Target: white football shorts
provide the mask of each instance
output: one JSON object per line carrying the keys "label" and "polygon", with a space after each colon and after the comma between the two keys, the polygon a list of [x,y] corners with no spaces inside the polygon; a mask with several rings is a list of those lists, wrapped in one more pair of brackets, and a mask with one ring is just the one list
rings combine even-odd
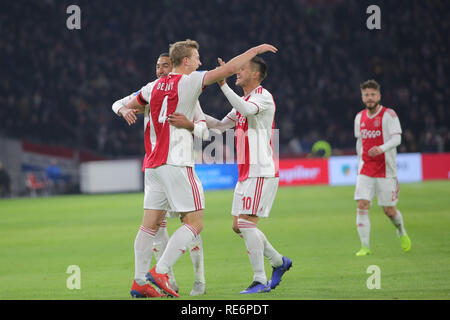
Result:
{"label": "white football shorts", "polygon": [[251,215],[259,217],[268,217],[274,201],[278,189],[279,177],[262,177],[254,178],[248,178],[245,180],[237,183],[235,188],[231,215],[236,216],[242,214]]}
{"label": "white football shorts", "polygon": [[201,182],[197,176],[193,167],[172,166],[167,164],[154,168],[149,168],[145,169],[144,186],[144,209],[163,210],[177,212],[189,212],[204,209],[205,201],[203,188]]}
{"label": "white football shorts", "polygon": [[354,200],[367,200],[371,202],[375,195],[377,197],[379,206],[394,206],[398,203],[399,190],[399,186],[398,181],[396,177],[388,178],[377,178],[369,177],[365,175],[359,174],[357,178],[356,186],[354,196]]}

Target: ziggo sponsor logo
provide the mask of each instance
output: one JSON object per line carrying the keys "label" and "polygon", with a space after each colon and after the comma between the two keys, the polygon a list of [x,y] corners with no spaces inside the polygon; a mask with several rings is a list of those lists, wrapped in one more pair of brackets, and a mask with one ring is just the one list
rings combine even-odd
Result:
{"label": "ziggo sponsor logo", "polygon": [[361,130],[362,139],[371,139],[381,136],[381,131],[379,130],[370,130],[365,129]]}

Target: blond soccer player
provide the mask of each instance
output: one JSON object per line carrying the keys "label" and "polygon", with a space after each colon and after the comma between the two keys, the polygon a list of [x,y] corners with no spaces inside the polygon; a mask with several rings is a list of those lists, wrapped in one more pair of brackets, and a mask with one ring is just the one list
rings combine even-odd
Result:
{"label": "blond soccer player", "polygon": [[[192,289],[190,295],[200,295],[206,293],[206,283],[204,273],[203,243],[200,233],[186,249],[189,251],[193,265],[194,273],[194,284]],[[180,115],[176,122],[170,124],[180,126],[182,125],[196,136],[202,139],[207,139],[208,133],[205,122],[205,117],[198,101],[193,121],[189,121],[184,115]],[[153,254],[158,262],[167,245],[169,238],[167,227],[167,217],[179,217],[178,213],[168,211],[155,236],[154,241]],[[146,283],[144,275],[137,272],[131,288],[130,293],[133,297],[149,297],[160,296],[150,286],[150,284]],[[157,78],[165,77],[172,71],[172,64],[168,53],[162,53],[158,58],[155,68]],[[114,112],[120,116],[124,113],[133,111],[125,108],[126,103],[132,98],[140,93],[140,90],[128,96],[115,102],[112,107]],[[144,125],[145,131],[149,130],[149,104],[133,112],[137,113],[144,113]],[[178,294],[179,290],[172,267],[168,273],[171,285]],[[150,268],[151,256],[151,252],[148,252],[145,260],[148,266],[146,269]],[[135,238],[135,251],[139,246],[140,238]],[[147,143],[145,152],[150,153],[149,146]]]}
{"label": "blond soccer player", "polygon": [[[265,44],[252,48],[220,67],[213,70],[200,72],[196,70],[201,66],[198,43],[189,39],[171,44],[169,53],[173,65],[173,71],[167,76],[156,80],[143,87],[139,94],[127,103],[126,108],[133,111],[149,104],[149,132],[145,136],[145,143],[151,146],[151,151],[144,160],[145,175],[144,206],[144,216],[142,226],[138,232],[145,240],[141,249],[137,254],[136,261],[141,261],[140,251],[148,252],[153,250],[154,239],[167,210],[180,213],[183,225],[173,233],[162,256],[155,266],[146,275],[147,279],[167,294],[176,297],[180,297],[170,284],[168,274],[169,270],[179,258],[184,250],[203,229],[204,199],[203,187],[194,170],[193,143],[192,134],[188,130],[170,125],[167,118],[174,113],[182,113],[189,121],[193,120],[197,100],[205,87],[236,73],[244,64],[257,55],[269,51],[274,53],[278,50],[271,45]],[[129,125],[136,122],[136,113],[128,112],[123,116]],[[140,273],[146,268],[146,263],[139,263]]]}

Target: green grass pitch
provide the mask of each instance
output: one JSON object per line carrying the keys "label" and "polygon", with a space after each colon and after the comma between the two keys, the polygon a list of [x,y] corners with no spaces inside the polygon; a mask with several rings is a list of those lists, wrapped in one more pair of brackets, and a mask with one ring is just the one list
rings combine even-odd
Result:
{"label": "green grass pitch", "polygon": [[[377,205],[370,210],[371,228],[371,248],[374,255],[356,258],[355,253],[360,246],[355,224],[356,205],[353,199],[354,187],[311,186],[280,188],[269,218],[260,220],[259,226],[276,249],[293,260],[293,268],[286,273],[280,286],[268,293],[255,295],[238,295],[252,282],[252,271],[243,240],[231,231],[231,212],[232,190],[206,192],[206,206],[203,233],[207,295],[198,297],[189,297],[193,281],[192,265],[188,252],[180,258],[174,268],[182,299],[275,299],[279,300],[292,299],[450,299],[450,180],[401,185],[398,208],[402,211],[407,231],[412,241],[412,250],[407,253],[403,252],[393,226]],[[0,200],[0,299],[131,299],[129,292],[134,272],[133,242],[142,218],[143,193],[134,194],[81,195]],[[78,265],[81,271],[81,289],[68,290],[66,283],[69,276],[66,269],[71,265]],[[366,269],[373,264],[380,268],[380,289],[368,289],[366,282],[371,275]],[[169,235],[180,226],[179,219],[170,219],[168,223]],[[270,279],[271,267],[266,260],[266,273]]]}

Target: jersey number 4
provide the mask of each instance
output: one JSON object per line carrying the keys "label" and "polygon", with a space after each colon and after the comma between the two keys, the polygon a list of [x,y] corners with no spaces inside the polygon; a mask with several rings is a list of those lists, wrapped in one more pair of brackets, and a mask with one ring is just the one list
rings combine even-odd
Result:
{"label": "jersey number 4", "polygon": [[168,96],[166,95],[162,103],[161,109],[159,114],[158,121],[160,123],[165,123],[167,116],[168,98]]}

